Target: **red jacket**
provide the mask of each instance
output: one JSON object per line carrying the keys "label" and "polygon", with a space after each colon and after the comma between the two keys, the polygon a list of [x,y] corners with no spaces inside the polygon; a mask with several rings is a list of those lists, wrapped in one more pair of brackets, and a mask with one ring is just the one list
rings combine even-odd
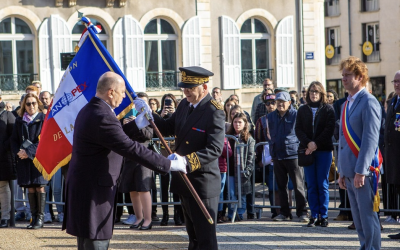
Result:
{"label": "red jacket", "polygon": [[[224,141],[224,145],[223,149],[222,154],[219,158],[218,161],[221,174],[227,172],[227,159],[228,157],[232,156],[232,150],[230,144],[229,142],[228,144],[228,140],[225,136]],[[229,153],[229,156],[228,155]]]}

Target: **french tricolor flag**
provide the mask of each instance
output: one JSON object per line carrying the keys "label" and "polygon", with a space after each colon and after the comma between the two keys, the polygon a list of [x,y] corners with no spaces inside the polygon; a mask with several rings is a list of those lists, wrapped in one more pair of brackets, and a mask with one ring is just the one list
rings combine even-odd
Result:
{"label": "french tricolor flag", "polygon": [[132,102],[136,95],[126,78],[97,36],[98,28],[93,25],[88,18],[84,17],[81,20],[87,24],[87,30],[81,38],[79,50],[69,65],[62,78],[58,88],[54,96],[53,101],[48,110],[42,130],[38,147],[34,161],[35,165],[45,178],[49,180],[59,168],[65,165],[70,161],[72,151],[74,127],[75,121],[78,113],[95,95],[98,80],[102,74],[108,71],[112,71],[120,75],[124,78],[126,85],[126,96],[120,106],[114,110],[119,120],[132,108]]}

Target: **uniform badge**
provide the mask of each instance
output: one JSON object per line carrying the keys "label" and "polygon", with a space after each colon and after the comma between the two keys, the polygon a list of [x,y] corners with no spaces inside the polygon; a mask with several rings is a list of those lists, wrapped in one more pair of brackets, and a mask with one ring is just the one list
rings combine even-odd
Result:
{"label": "uniform badge", "polygon": [[215,100],[213,99],[212,98],[211,102],[217,109],[222,110],[223,110],[223,106]]}
{"label": "uniform badge", "polygon": [[396,113],[396,119],[394,123],[395,127],[395,131],[399,131],[400,133],[400,113]]}

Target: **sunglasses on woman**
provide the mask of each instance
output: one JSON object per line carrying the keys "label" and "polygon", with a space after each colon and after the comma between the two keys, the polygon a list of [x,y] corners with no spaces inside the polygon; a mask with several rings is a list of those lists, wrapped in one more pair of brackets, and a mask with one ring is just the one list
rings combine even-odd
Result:
{"label": "sunglasses on woman", "polygon": [[264,103],[266,104],[264,105],[268,106],[272,105],[276,105],[276,101],[269,101]]}
{"label": "sunglasses on woman", "polygon": [[34,106],[38,103],[36,102],[27,102],[26,104],[29,108],[32,104]]}

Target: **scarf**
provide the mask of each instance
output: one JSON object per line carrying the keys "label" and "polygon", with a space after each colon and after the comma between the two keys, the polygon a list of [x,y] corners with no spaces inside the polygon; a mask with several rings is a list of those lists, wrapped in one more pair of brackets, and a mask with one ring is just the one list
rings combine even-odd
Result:
{"label": "scarf", "polygon": [[37,115],[38,113],[37,111],[34,115],[30,116],[26,111],[23,116],[23,121],[27,122],[28,124],[32,122]]}

